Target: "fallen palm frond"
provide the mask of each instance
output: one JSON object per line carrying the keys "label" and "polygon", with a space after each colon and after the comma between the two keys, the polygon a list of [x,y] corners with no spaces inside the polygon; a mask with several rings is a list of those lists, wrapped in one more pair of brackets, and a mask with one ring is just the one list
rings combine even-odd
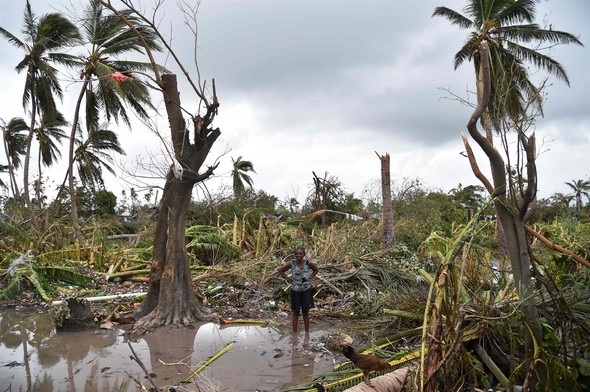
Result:
{"label": "fallen palm frond", "polygon": [[87,275],[77,272],[74,268],[68,267],[46,266],[40,266],[35,268],[38,272],[51,279],[56,281],[60,281],[74,285],[85,287],[94,286],[96,283],[95,279]]}
{"label": "fallen palm frond", "polygon": [[186,246],[187,250],[196,254],[198,258],[202,261],[214,262],[216,260],[230,259],[237,256],[239,252],[239,248],[233,245],[227,238],[220,234],[218,228],[211,226],[193,226],[186,229],[185,234],[189,240]]}
{"label": "fallen palm frond", "polygon": [[235,341],[231,341],[223,348],[217,353],[210,358],[198,368],[192,372],[189,376],[184,379],[183,382],[187,382],[196,375],[228,351],[232,348],[235,343]]}

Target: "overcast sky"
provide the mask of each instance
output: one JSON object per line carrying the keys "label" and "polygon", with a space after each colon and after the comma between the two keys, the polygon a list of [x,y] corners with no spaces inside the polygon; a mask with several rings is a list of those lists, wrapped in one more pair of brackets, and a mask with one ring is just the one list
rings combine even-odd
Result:
{"label": "overcast sky", "polygon": [[[231,157],[253,161],[256,172],[252,174],[254,186],[282,199],[295,196],[301,201],[308,195],[313,170],[321,177],[326,172],[340,180],[346,190],[360,197],[365,186],[380,177],[380,162],[376,154],[391,154],[392,181],[399,185],[405,178],[420,179],[427,187],[448,191],[458,185],[478,184],[462,151],[461,133],[466,131],[466,124],[473,109],[449,98],[451,93],[464,97],[475,88],[472,63],[453,70],[453,56],[467,38],[467,32],[459,30],[444,19],[431,17],[434,8],[440,4],[461,12],[465,1],[425,0],[202,0],[199,12],[199,60],[201,76],[207,80],[215,79],[221,105],[216,124],[223,132],[206,164],[220,160],[216,178],[207,184],[213,192],[222,184],[230,185]],[[540,197],[547,197],[556,192],[570,192],[564,182],[590,177],[590,78],[588,74],[590,35],[590,2],[586,0],[540,1],[536,22],[548,21],[553,29],[567,31],[578,36],[585,45],[557,47],[548,52],[566,67],[571,85],[552,79],[544,117],[537,122],[539,191]],[[0,43],[0,64],[4,85],[0,92],[0,117],[6,121],[15,116],[23,116],[21,101],[24,74],[15,74],[14,67],[23,55],[3,39]],[[168,0],[161,30],[174,35],[173,45],[189,68],[192,64],[193,37],[183,26],[174,1]],[[120,137],[132,163],[137,156],[145,158],[158,151],[158,142],[144,126],[134,122],[133,129],[120,128]],[[25,0],[1,0],[0,26],[20,37]],[[65,12],[82,9],[81,0],[30,1],[37,16],[52,11],[52,6]],[[195,101],[189,90],[182,86],[181,98],[187,107]],[[79,84],[63,83],[67,95],[76,96]],[[110,183],[116,194],[130,182],[125,179]],[[72,118],[71,97],[64,102],[63,112],[68,119]],[[63,179],[63,167],[55,167],[55,178]],[[478,153],[482,170],[490,166]],[[545,75],[532,69],[535,79]],[[154,92],[154,101],[161,97]]]}

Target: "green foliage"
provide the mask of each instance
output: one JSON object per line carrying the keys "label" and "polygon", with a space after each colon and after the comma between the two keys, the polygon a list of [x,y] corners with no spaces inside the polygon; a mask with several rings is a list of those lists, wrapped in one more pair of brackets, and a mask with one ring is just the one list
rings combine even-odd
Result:
{"label": "green foliage", "polygon": [[115,235],[120,234],[136,234],[140,231],[143,226],[142,222],[134,221],[117,221],[116,223],[110,226],[111,233]]}
{"label": "green foliage", "polygon": [[[555,244],[560,246],[587,260],[590,259],[590,222],[582,222],[577,219],[568,217],[561,219],[556,219],[550,223],[539,223],[535,224],[534,229]],[[543,261],[548,271],[554,278],[559,285],[570,284],[587,275],[587,270],[583,270],[578,275],[576,272],[579,268],[579,264],[569,257],[561,253],[552,251],[542,244],[535,243],[534,247],[537,257]]]}
{"label": "green foliage", "polygon": [[116,213],[115,208],[117,204],[117,198],[115,194],[109,191],[103,189],[96,192],[94,199],[94,203],[96,207],[96,212],[100,215],[115,215]]}
{"label": "green foliage", "polygon": [[410,247],[410,249],[417,250],[420,244],[434,231],[440,231],[446,235],[450,235],[452,231],[453,223],[462,222],[466,222],[466,212],[464,208],[454,200],[454,196],[436,191],[428,191],[418,187],[407,192],[393,200],[395,233],[397,241],[404,243]]}
{"label": "green foliage", "polygon": [[275,214],[278,201],[276,197],[261,190],[256,191],[247,187],[240,194],[238,198],[234,197],[232,192],[227,189],[224,192],[214,195],[209,199],[197,202],[191,202],[187,219],[189,226],[194,225],[217,225],[232,224],[234,215],[241,219],[247,219],[249,225],[256,227],[258,223],[259,216],[264,213],[271,214]]}
{"label": "green foliage", "polygon": [[363,202],[354,196],[354,193],[347,193],[344,189],[343,185],[337,177],[330,175],[326,172],[323,178],[317,177],[314,172],[314,186],[310,190],[302,210],[302,214],[309,215],[324,210],[336,211],[341,214],[318,214],[314,221],[317,223],[328,224],[344,220],[347,214],[359,215],[362,214]]}
{"label": "green foliage", "polygon": [[25,287],[24,282],[28,281],[41,297],[43,300],[47,301],[51,300],[44,278],[40,275],[38,273],[34,267],[34,259],[30,251],[24,254],[23,254],[11,262],[5,274],[2,278],[4,281],[2,285],[6,287],[0,292],[0,299],[3,300],[15,298]]}
{"label": "green foliage", "polygon": [[8,221],[0,219],[0,242],[5,245],[7,249],[13,249],[18,250],[22,245],[27,243],[29,236],[26,230],[20,225],[15,221]]}
{"label": "green foliage", "polygon": [[239,249],[231,244],[215,227],[207,226],[193,226],[186,229],[186,235],[188,242],[186,246],[189,253],[195,255],[200,264],[204,264],[211,265],[217,262],[234,258],[239,254]]}
{"label": "green foliage", "polygon": [[24,281],[25,277],[19,274],[11,278],[9,282],[0,293],[0,300],[5,300],[17,298],[20,293],[21,293],[22,289],[23,279]]}
{"label": "green foliage", "polygon": [[542,222],[549,223],[557,219],[562,219],[566,217],[574,215],[574,210],[570,208],[570,204],[573,199],[573,196],[568,196],[561,193],[556,193],[548,198],[538,200],[533,219],[534,222]]}

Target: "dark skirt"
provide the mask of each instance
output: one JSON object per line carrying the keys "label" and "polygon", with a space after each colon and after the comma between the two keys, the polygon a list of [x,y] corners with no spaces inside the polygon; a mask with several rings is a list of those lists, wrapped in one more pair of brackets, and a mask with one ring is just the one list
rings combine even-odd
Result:
{"label": "dark skirt", "polygon": [[293,312],[297,312],[301,311],[306,312],[315,306],[313,296],[313,288],[311,288],[302,292],[298,292],[291,289],[291,308]]}

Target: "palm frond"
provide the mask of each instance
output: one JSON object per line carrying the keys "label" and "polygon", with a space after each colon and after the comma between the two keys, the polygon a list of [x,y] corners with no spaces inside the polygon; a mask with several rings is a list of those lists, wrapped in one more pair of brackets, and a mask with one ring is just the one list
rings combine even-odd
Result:
{"label": "palm frond", "polygon": [[83,287],[93,287],[96,283],[95,279],[87,275],[78,272],[73,268],[69,267],[49,266],[38,266],[34,268],[38,271],[38,273],[49,278],[53,281],[60,281],[74,285],[77,285]]}
{"label": "palm frond", "polygon": [[459,26],[461,28],[466,29],[476,27],[473,21],[458,12],[453,10],[446,7],[436,7],[434,12],[433,12],[432,16],[440,16],[445,18],[451,22],[451,24]]}
{"label": "palm frond", "polygon": [[530,22],[534,21],[535,13],[535,7],[539,0],[518,0],[513,2],[503,9],[497,13],[497,19],[500,21],[501,25],[505,25],[515,23],[519,23],[523,21]]}
{"label": "palm frond", "polygon": [[515,43],[510,42],[506,43],[511,53],[513,53],[516,58],[533,63],[537,67],[545,70],[551,74],[564,81],[569,87],[569,80],[564,67],[558,62],[552,58],[537,51]]}
{"label": "palm frond", "polygon": [[477,53],[479,45],[480,37],[476,34],[472,34],[465,44],[462,47],[455,55],[454,68],[456,69],[463,63],[467,60],[469,61],[473,58],[475,53]]}
{"label": "palm frond", "polygon": [[12,279],[0,293],[0,300],[5,300],[17,298],[21,293],[23,281],[25,279],[22,275],[17,275]]}
{"label": "palm frond", "polygon": [[27,45],[15,36],[6,30],[4,28],[0,27],[0,35],[4,37],[6,39],[14,46],[21,50],[25,50]]}
{"label": "palm frond", "polygon": [[494,29],[493,34],[499,36],[508,41],[523,42],[531,42],[535,41],[540,43],[563,44],[575,44],[583,46],[582,42],[573,34],[561,31],[541,29],[538,24],[533,24],[509,26],[504,26]]}
{"label": "palm frond", "polygon": [[56,13],[50,13],[42,16],[39,20],[39,38],[38,42],[42,45],[44,49],[48,51],[53,50],[59,50],[76,44],[81,38],[80,34],[76,26],[71,21],[60,14]]}

